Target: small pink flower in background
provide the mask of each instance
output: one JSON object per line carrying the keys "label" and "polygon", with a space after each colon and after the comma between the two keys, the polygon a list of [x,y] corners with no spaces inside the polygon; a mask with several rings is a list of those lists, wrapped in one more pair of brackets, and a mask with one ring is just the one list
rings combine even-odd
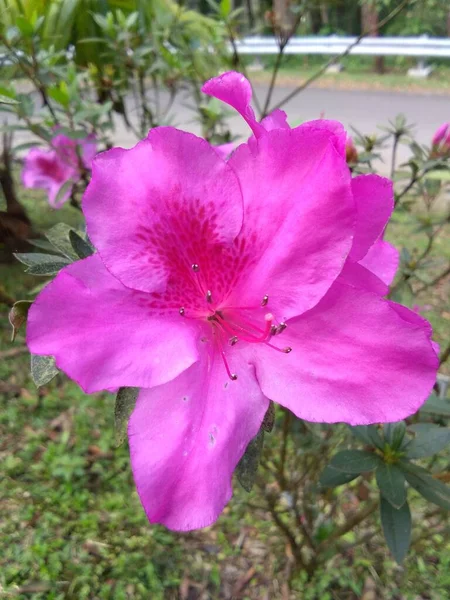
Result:
{"label": "small pink flower in background", "polygon": [[[315,121],[290,130],[280,110],[268,117],[271,128],[257,123],[251,108],[247,82],[240,74],[231,73],[209,81],[204,89],[233,105],[243,114],[255,135],[245,144],[241,144],[225,162],[207,141],[170,127],[156,128],[130,151],[118,148],[97,155],[83,204],[89,235],[98,253],[64,268],[40,294],[28,313],[27,342],[32,353],[55,356],[56,364],[88,392],[127,386],[142,388],[128,426],[132,468],[139,496],[150,521],[177,530],[189,530],[213,524],[231,497],[233,473],[250,440],[257,434],[271,398],[301,418],[317,422],[363,424],[399,420],[417,411],[434,385],[438,361],[431,342],[431,327],[408,309],[382,299],[379,287],[373,292],[354,275],[350,283],[341,277],[348,260],[356,270],[371,272],[360,264],[373,251],[392,208],[392,190],[387,180],[374,176],[352,179],[345,158],[345,131],[337,122]],[[382,217],[377,217],[381,197]]]}
{"label": "small pink flower in background", "polygon": [[435,157],[450,157],[450,123],[445,123],[441,126],[440,126],[434,135],[432,141],[432,155]]}
{"label": "small pink flower in background", "polygon": [[74,140],[62,134],[57,134],[52,140],[50,149],[44,149],[37,147],[30,150],[25,158],[22,173],[22,182],[26,188],[39,188],[47,191],[49,204],[54,208],[60,208],[71,196],[72,186],[68,185],[63,194],[59,193],[65,184],[74,183],[80,180],[81,176],[80,162],[77,153],[77,145],[79,148],[82,164],[86,169],[90,169],[96,152],[96,145],[94,135],[89,135],[83,140]]}

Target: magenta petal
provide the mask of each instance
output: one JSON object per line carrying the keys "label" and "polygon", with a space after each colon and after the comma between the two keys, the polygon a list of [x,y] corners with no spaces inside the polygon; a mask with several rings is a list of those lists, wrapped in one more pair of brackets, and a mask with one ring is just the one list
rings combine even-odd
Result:
{"label": "magenta petal", "polygon": [[232,242],[242,226],[242,198],[238,182],[233,172],[206,140],[170,127],[152,129],[148,138],[129,150],[118,148],[100,154],[94,159],[92,178],[83,199],[83,210],[86,217],[88,233],[108,269],[128,287],[144,291],[163,291],[175,265],[185,261],[188,266],[198,261],[198,255],[206,246]]}
{"label": "magenta petal", "polygon": [[274,129],[284,128],[289,129],[290,127],[287,122],[287,114],[283,111],[279,109],[276,109],[263,119],[262,119],[260,123],[266,131],[270,131]]}
{"label": "magenta petal", "polygon": [[28,188],[43,189],[47,191],[49,198],[49,204],[54,208],[59,208],[69,199],[72,188],[70,185],[66,190],[56,203],[56,201],[59,191],[64,184],[75,179],[75,173],[74,169],[63,161],[55,150],[51,150],[39,148],[32,148],[25,157],[22,173],[22,181],[24,186]]}
{"label": "magenta petal", "polygon": [[352,242],[355,216],[350,173],[344,159],[335,149],[333,134],[326,130],[296,128],[292,130],[279,129],[268,132],[255,141],[255,146],[242,145],[234,152],[228,162],[238,175],[244,200],[244,226],[238,240],[248,255],[248,267],[242,271],[234,292],[234,303],[241,305],[258,306],[264,295],[269,295],[268,309],[280,318],[298,315],[314,306],[326,292],[341,271]]}
{"label": "magenta petal", "polygon": [[359,261],[359,264],[363,266],[375,275],[388,286],[392,283],[399,265],[399,252],[393,245],[383,240],[378,240],[369,250],[364,258]]}
{"label": "magenta petal", "polygon": [[89,134],[85,139],[81,140],[80,144],[82,152],[82,157],[84,165],[87,169],[92,169],[92,162],[97,152],[96,143],[96,139],[94,134]]}
{"label": "magenta petal", "polygon": [[347,260],[339,276],[338,281],[342,283],[368,291],[375,293],[381,296],[385,296],[389,290],[388,285],[381,280],[377,275],[360,263],[355,263],[351,260]]}
{"label": "magenta petal", "polygon": [[450,144],[450,123],[443,123],[437,130],[434,135],[432,139],[432,144],[436,146],[440,145],[442,142]]}
{"label": "magenta petal", "polygon": [[358,261],[366,255],[369,249],[382,234],[394,208],[393,186],[391,181],[377,175],[370,174],[357,176],[352,181],[352,187],[357,209],[358,216],[355,235],[350,256],[354,261]]}
{"label": "magenta petal", "polygon": [[204,84],[202,88],[202,92],[216,98],[229,105],[239,112],[257,137],[265,131],[261,124],[257,122],[254,112],[251,106],[252,92],[251,84],[241,73],[230,71],[211,79]]}
{"label": "magenta petal", "polygon": [[231,143],[226,143],[213,146],[213,147],[218,154],[222,159],[226,160],[233,151],[235,147],[235,145],[232,141]]}
{"label": "magenta petal", "polygon": [[213,362],[208,371],[207,360],[195,364],[172,381],[162,386],[141,391],[134,411],[130,419],[128,430],[132,469],[140,498],[150,522],[163,524],[173,530],[185,531],[208,526],[216,520],[232,495],[231,479],[236,466],[251,439],[257,434],[269,402],[261,393],[252,366],[241,364],[238,381],[229,381],[221,362]]}
{"label": "magenta petal", "polygon": [[[53,208],[58,209],[62,207],[64,203],[68,201],[71,195],[73,187],[74,186],[65,184],[69,182],[66,182],[62,184],[57,181],[51,181],[48,186],[48,199],[49,205]],[[64,193],[61,193],[63,185],[67,185],[64,189]]]}
{"label": "magenta petal", "polygon": [[338,153],[345,159],[346,157],[346,150],[347,134],[345,128],[339,121],[324,119],[319,119],[310,121],[304,123],[297,128],[305,131],[325,130],[334,135],[330,139],[332,140]]}
{"label": "magenta petal", "polygon": [[278,344],[292,346],[292,353],[278,356],[269,348],[258,347],[253,353],[257,377],[264,394],[293,411],[297,416],[306,420],[332,423],[341,421],[354,425],[398,421],[416,412],[428,396],[435,382],[438,360],[431,344],[429,331],[423,326],[410,323],[387,301],[371,293],[336,283],[319,305],[301,317],[290,321]]}
{"label": "magenta petal", "polygon": [[130,290],[109,274],[97,254],[66,267],[40,293],[30,309],[27,325],[27,343],[31,352],[40,355],[51,355],[55,357],[57,365],[81,386],[87,393],[124,386],[148,387],[168,382],[197,361],[197,331],[194,324],[179,317],[171,319],[167,315],[159,316],[151,309],[151,296]]}

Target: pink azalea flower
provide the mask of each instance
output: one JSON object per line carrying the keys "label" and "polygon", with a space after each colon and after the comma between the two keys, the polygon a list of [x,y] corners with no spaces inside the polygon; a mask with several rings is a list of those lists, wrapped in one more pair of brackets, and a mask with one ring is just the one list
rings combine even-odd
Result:
{"label": "pink azalea flower", "polygon": [[207,82],[206,89],[214,95],[216,84],[222,97],[242,112],[256,136],[224,161],[206,141],[170,127],[156,128],[131,150],[116,148],[95,157],[92,178],[83,200],[88,232],[99,253],[66,267],[39,295],[28,314],[27,341],[32,353],[55,356],[57,365],[89,392],[129,385],[141,389],[128,429],[132,467],[137,489],[149,520],[176,530],[188,530],[213,524],[232,495],[231,477],[250,440],[257,434],[271,398],[302,418],[318,422],[361,424],[396,421],[417,411],[433,387],[438,364],[428,323],[407,309],[385,300],[379,294],[347,283],[339,277],[350,252],[355,265],[365,257],[380,232],[373,219],[378,195],[387,195],[387,181],[371,176],[354,185],[345,160],[345,142],[336,123],[267,130],[256,123],[237,73]]}
{"label": "pink azalea flower", "polygon": [[[30,150],[25,158],[22,174],[23,185],[28,188],[40,188],[47,191],[49,204],[54,208],[60,208],[70,197],[72,190],[73,184],[80,180],[81,172],[77,150],[77,145],[79,144],[83,166],[87,169],[91,169],[92,161],[96,153],[95,137],[91,135],[78,142],[62,134],[57,134],[52,140],[50,149],[44,149],[37,147]],[[62,193],[60,190],[68,184]]]}
{"label": "pink azalea flower", "polygon": [[434,135],[432,141],[432,154],[436,157],[450,157],[450,123],[445,123],[440,126]]}

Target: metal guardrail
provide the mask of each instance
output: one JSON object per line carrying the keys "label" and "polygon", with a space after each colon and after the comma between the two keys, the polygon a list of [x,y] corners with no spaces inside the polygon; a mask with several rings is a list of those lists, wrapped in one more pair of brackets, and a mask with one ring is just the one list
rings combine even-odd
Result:
{"label": "metal guardrail", "polygon": [[[424,35],[416,37],[368,37],[364,38],[350,50],[350,54],[357,55],[386,56],[406,56],[415,57],[420,59],[433,57],[450,58],[450,38],[432,38]],[[324,37],[313,36],[295,37],[290,39],[284,50],[284,54],[320,54],[339,55],[346,51],[348,47],[356,42],[357,38],[333,35]],[[280,51],[275,37],[259,36],[252,36],[236,41],[236,47],[239,53],[256,56],[276,54]]]}

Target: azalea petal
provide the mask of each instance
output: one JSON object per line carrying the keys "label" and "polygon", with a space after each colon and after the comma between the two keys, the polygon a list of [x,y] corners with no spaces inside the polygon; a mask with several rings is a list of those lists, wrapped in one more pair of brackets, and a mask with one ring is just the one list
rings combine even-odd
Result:
{"label": "azalea petal", "polygon": [[372,174],[356,176],[352,181],[352,187],[357,209],[358,216],[355,234],[350,256],[355,261],[359,261],[366,255],[369,249],[377,240],[381,236],[390,217],[394,206],[393,185],[391,181],[385,178]]}
{"label": "azalea petal", "polygon": [[60,176],[58,161],[56,152],[51,150],[46,150],[39,148],[32,148],[25,157],[24,162],[24,166],[22,172],[22,182],[25,187],[30,188],[42,188],[47,189],[52,182],[56,179],[61,183],[62,180]]}
{"label": "azalea petal", "polygon": [[385,296],[389,290],[388,285],[381,280],[377,275],[360,263],[356,263],[348,259],[345,264],[338,278],[339,282],[375,293],[381,296]]}
{"label": "azalea petal", "polygon": [[438,360],[431,344],[428,330],[424,326],[408,323],[403,315],[387,301],[374,294],[349,287],[343,284],[335,284],[319,305],[301,317],[288,322],[288,326],[281,336],[274,338],[279,344],[292,347],[292,352],[284,355],[260,344],[249,347],[248,356],[255,364],[257,377],[264,394],[290,409],[299,417],[310,421],[327,422],[344,422],[354,425],[398,421],[416,412],[428,396],[435,382]]}
{"label": "azalea petal", "polygon": [[159,314],[152,306],[152,296],[127,289],[107,271],[98,255],[94,255],[86,259],[74,263],[63,269],[40,293],[30,309],[27,324],[27,342],[30,350],[33,354],[54,356],[58,367],[70,376],[88,393],[123,386],[148,387],[164,383],[174,378],[197,360],[197,331],[194,322]]}
{"label": "azalea petal", "polygon": [[333,133],[326,130],[297,128],[293,130],[279,129],[268,132],[259,138],[253,149],[244,143],[234,152],[228,162],[238,175],[244,200],[244,225],[239,238],[243,249],[242,256],[248,256],[248,267],[242,270],[240,279],[235,287],[235,300],[246,305],[258,305],[265,294],[269,295],[268,309],[280,319],[300,314],[315,305],[326,292],[341,271],[352,242],[355,213],[350,173],[344,159],[335,149]]}
{"label": "azalea petal", "polygon": [[222,159],[226,160],[233,151],[236,145],[232,142],[213,146],[213,147],[218,154]]}
{"label": "azalea petal", "polygon": [[378,240],[369,250],[365,256],[358,263],[363,266],[374,274],[384,282],[388,286],[392,283],[399,265],[399,252],[393,245],[383,240]]}
{"label": "azalea petal", "polygon": [[190,134],[168,127],[151,129],[148,138],[129,150],[118,148],[100,154],[94,159],[92,178],[83,198],[83,210],[86,217],[88,233],[108,269],[128,287],[144,291],[164,290],[175,263],[189,266],[198,261],[198,253],[204,251],[205,247],[233,241],[242,226],[242,198],[238,182],[233,172],[207,141]]}
{"label": "azalea petal", "polygon": [[65,188],[63,193],[61,193],[62,187],[69,182],[65,182],[62,184],[58,181],[51,180],[46,188],[48,192],[48,201],[51,207],[57,209],[61,208],[69,199],[72,193],[73,185],[67,185]]}
{"label": "azalea petal", "polygon": [[257,137],[264,132],[264,127],[257,121],[253,110],[251,106],[252,94],[252,90],[250,82],[240,73],[234,71],[230,71],[211,79],[204,84],[202,88],[202,92],[216,98],[229,105],[239,112]]}
{"label": "azalea petal", "polygon": [[86,138],[81,140],[80,144],[82,151],[82,157],[85,168],[91,169],[93,160],[97,152],[96,143],[96,139],[94,134],[89,134]]}
{"label": "azalea petal", "polygon": [[318,119],[303,123],[298,128],[305,132],[309,131],[313,132],[315,130],[324,130],[334,135],[330,139],[332,140],[338,153],[345,159],[346,157],[346,150],[347,134],[343,125],[338,121],[326,119]]}
{"label": "azalea petal", "polygon": [[270,401],[262,395],[251,366],[242,364],[238,381],[230,381],[221,362],[214,361],[209,368],[206,360],[197,363],[174,380],[162,386],[141,391],[128,428],[132,469],[140,499],[151,523],[162,523],[171,529],[185,531],[208,526],[216,520],[232,495],[231,477],[250,440],[257,434]]}
{"label": "azalea petal", "polygon": [[434,135],[432,139],[432,143],[434,146],[438,146],[441,142],[448,142],[450,138],[450,123],[443,123],[437,130]]}
{"label": "azalea petal", "polygon": [[266,131],[270,131],[274,129],[284,128],[289,129],[290,127],[287,122],[287,114],[283,111],[279,109],[276,109],[263,119],[262,119],[260,123]]}

